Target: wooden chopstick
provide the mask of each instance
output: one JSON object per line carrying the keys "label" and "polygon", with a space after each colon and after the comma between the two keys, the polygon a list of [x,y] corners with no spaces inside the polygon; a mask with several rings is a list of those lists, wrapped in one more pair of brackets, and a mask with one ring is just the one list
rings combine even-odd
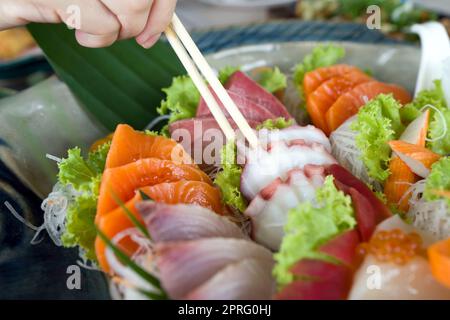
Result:
{"label": "wooden chopstick", "polygon": [[[258,139],[255,133],[248,123],[215,74],[189,34],[176,14],[174,14],[170,28],[178,37],[178,43],[180,40],[183,46],[184,44],[183,52],[178,50],[182,56],[187,51],[198,69],[203,75],[210,86],[224,106],[227,111],[249,143],[251,147],[256,148],[258,145]],[[220,126],[220,121],[224,121],[222,117],[216,119]],[[181,61],[181,56],[177,54]],[[186,59],[184,55],[182,59]],[[214,118],[215,116],[211,108]],[[208,107],[210,106],[207,102]],[[210,90],[206,87],[208,91]]]}
{"label": "wooden chopstick", "polygon": [[235,132],[210,91],[207,86],[197,68],[190,58],[187,52],[171,27],[170,26],[166,29],[165,34],[170,44],[197,88],[218,124],[225,135],[227,140],[235,139]]}

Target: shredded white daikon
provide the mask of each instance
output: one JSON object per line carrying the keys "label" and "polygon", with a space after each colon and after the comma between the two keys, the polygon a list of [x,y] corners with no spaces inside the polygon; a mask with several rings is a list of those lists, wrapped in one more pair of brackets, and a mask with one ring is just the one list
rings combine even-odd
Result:
{"label": "shredded white daikon", "polygon": [[46,230],[54,243],[58,246],[62,246],[61,238],[65,230],[65,220],[68,206],[77,194],[75,190],[69,186],[64,187],[59,184],[56,184],[52,191],[42,203],[41,208],[44,212],[44,223],[38,227],[25,220],[7,201],[5,205],[14,217],[15,217],[22,223],[36,232],[30,243],[33,244],[37,244],[43,240],[39,237],[42,231]]}
{"label": "shredded white daikon", "polygon": [[[144,290],[150,292],[158,293],[158,290],[130,268],[122,264],[110,248],[107,248],[106,253],[106,257],[110,267],[114,274],[121,279],[116,281],[116,289],[122,297],[132,296],[135,298],[148,299],[143,295],[138,292]],[[112,238],[112,243],[117,244],[126,237],[129,237],[138,245],[138,249],[132,257],[132,260],[148,272],[157,277],[157,272],[153,257],[153,244],[149,239],[144,237],[137,228],[130,228],[119,233]]]}
{"label": "shredded white daikon", "polygon": [[101,271],[98,265],[93,261],[86,258],[86,254],[84,250],[80,247],[79,248],[79,260],[77,260],[77,264],[81,267],[88,270],[95,271]]}
{"label": "shredded white daikon", "polygon": [[34,238],[37,238],[41,230],[47,230],[48,233],[53,242],[58,246],[62,245],[61,238],[65,231],[65,223],[67,211],[68,208],[77,195],[77,193],[70,185],[64,186],[58,183],[54,187],[52,191],[42,203],[41,208],[44,212],[44,223],[37,232]]}
{"label": "shredded white daikon", "polygon": [[352,123],[357,118],[354,116],[349,119],[330,135],[330,139],[332,150],[332,154],[342,166],[349,170],[358,178],[368,184],[372,185],[376,191],[382,191],[383,189],[381,184],[370,177],[367,171],[366,167],[361,159],[361,152],[355,143],[356,137],[358,133],[350,128]]}
{"label": "shredded white daikon", "polygon": [[407,217],[415,227],[428,235],[436,241],[442,240],[450,237],[450,211],[445,200],[441,200],[431,201],[427,201],[423,198],[423,194],[425,187],[426,180],[422,180],[411,186],[411,187],[407,192],[412,195],[409,201],[410,208],[407,214]]}
{"label": "shredded white daikon", "polygon": [[161,115],[152,120],[145,128],[145,130],[152,130],[161,122],[169,119],[170,117],[170,115]]}

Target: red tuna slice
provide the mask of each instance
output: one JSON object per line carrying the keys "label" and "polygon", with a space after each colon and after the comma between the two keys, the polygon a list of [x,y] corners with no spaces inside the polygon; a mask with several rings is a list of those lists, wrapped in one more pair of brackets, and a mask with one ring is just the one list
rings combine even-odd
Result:
{"label": "red tuna slice", "polygon": [[387,218],[392,216],[392,214],[386,205],[384,205],[378,197],[370,190],[366,184],[351,174],[348,170],[341,166],[337,164],[333,164],[327,167],[327,174],[332,175],[335,179],[337,181],[347,186],[347,187],[356,189],[359,193],[367,199],[373,207],[376,213],[376,223],[379,223]]}
{"label": "red tuna slice", "polygon": [[291,283],[281,290],[274,298],[278,300],[342,300],[346,299],[348,292],[348,285],[343,283],[341,280],[325,281],[310,281],[300,280]]}
{"label": "red tuna slice", "polygon": [[[248,120],[254,120],[260,122],[262,122],[268,119],[274,119],[278,117],[266,108],[249,99],[244,96],[240,95],[228,90],[227,92],[245,118]],[[196,116],[199,117],[212,116],[211,112],[203,98],[201,98],[197,110]],[[221,101],[216,97],[216,102],[217,100],[219,106],[227,117],[230,117],[228,112]]]}
{"label": "red tuna slice", "polygon": [[349,193],[352,199],[354,210],[355,208],[355,216],[357,223],[357,227],[362,240],[365,242],[369,241],[372,235],[375,230],[377,223],[377,213],[374,208],[368,200],[368,199],[355,189],[350,187]]}
{"label": "red tuna slice", "polygon": [[334,281],[340,278],[344,283],[350,284],[352,276],[352,269],[347,266],[340,264],[336,264],[324,261],[311,259],[303,259],[298,262],[290,269],[291,273],[298,277],[303,278],[306,280],[327,281]]}
{"label": "red tuna slice", "polygon": [[[172,138],[182,145],[184,149],[188,152],[196,164],[216,165],[220,163],[220,148],[226,143],[226,139],[216,120],[212,116],[208,117],[186,119],[177,121],[169,125],[169,131]],[[215,155],[211,164],[209,160],[203,158],[205,148],[210,146],[213,149],[218,151]],[[255,128],[259,125],[259,121],[248,120],[249,125],[253,128]],[[237,130],[237,126],[231,118],[227,118],[234,130]],[[211,135],[214,131],[213,137],[211,140]]]}
{"label": "red tuna slice", "polygon": [[286,300],[340,300],[346,298],[350,289],[352,280],[352,269],[344,265],[339,265],[319,260],[309,259],[302,259],[293,266],[290,270],[298,279],[284,288],[276,295],[275,299]]}
{"label": "red tuna slice", "polygon": [[356,249],[360,242],[360,238],[357,231],[354,229],[345,232],[337,236],[330,240],[319,248],[319,251],[325,253],[330,256],[338,260],[344,264],[348,266],[353,266],[355,262],[356,254]]}
{"label": "red tuna slice", "polygon": [[291,119],[292,117],[289,113],[285,107],[276,97],[261,86],[241,71],[236,71],[230,78],[226,84],[226,88],[233,92],[246,97],[247,98],[266,108],[278,117],[283,117],[287,119]]}

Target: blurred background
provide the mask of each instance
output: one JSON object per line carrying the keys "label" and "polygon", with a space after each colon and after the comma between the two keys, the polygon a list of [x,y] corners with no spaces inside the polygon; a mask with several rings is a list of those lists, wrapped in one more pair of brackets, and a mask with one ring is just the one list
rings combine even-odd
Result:
{"label": "blurred background", "polygon": [[[415,40],[405,32],[410,24],[432,20],[440,20],[450,31],[450,5],[449,0],[285,0],[178,0],[177,12],[187,26],[193,31],[202,31],[240,25],[259,24],[271,21],[288,20],[317,20],[339,22],[364,22],[366,18],[366,8],[370,5],[379,5],[382,9],[382,32],[394,39],[413,41]],[[52,70],[26,30],[26,28],[0,32],[0,97],[14,93],[36,83],[52,74]]]}

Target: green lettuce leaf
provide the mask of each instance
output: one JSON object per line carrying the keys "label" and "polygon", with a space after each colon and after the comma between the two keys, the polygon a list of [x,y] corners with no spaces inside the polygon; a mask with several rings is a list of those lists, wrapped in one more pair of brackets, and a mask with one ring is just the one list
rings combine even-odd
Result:
{"label": "green lettuce leaf", "polygon": [[409,106],[414,108],[420,111],[424,106],[431,105],[439,109],[443,109],[447,107],[441,81],[437,79],[434,83],[435,87],[431,90],[424,90],[418,93],[418,94],[411,103],[406,105],[405,107]]}
{"label": "green lettuce leaf", "polygon": [[427,108],[430,110],[431,118],[428,135],[430,139],[427,143],[427,147],[438,154],[445,155],[450,153],[450,135],[446,133],[450,127],[450,110],[447,105],[441,81],[439,80],[435,80],[433,89],[421,91],[413,101],[403,107],[400,111],[403,122],[407,124],[419,116],[423,110]]}
{"label": "green lettuce leaf", "polygon": [[84,159],[81,154],[81,148],[73,148],[68,151],[68,157],[62,160],[59,164],[59,171],[58,176],[59,182],[65,185],[70,184],[75,188],[73,189],[79,190],[82,185],[89,183],[96,174],[95,170],[89,166],[89,165]]}
{"label": "green lettuce leaf", "polygon": [[310,71],[312,71],[320,67],[326,67],[335,64],[345,56],[345,50],[343,47],[332,45],[319,45],[313,49],[312,53],[306,56],[301,63],[296,66],[294,72],[294,82],[301,88],[305,74]]}
{"label": "green lettuce leaf", "polygon": [[228,66],[227,66],[219,70],[218,80],[223,84],[227,84],[226,83],[232,75],[236,72],[240,70],[240,67]]}
{"label": "green lettuce leaf", "polygon": [[[407,124],[411,122],[417,118],[425,107],[430,105],[437,109],[442,110],[446,109],[446,103],[442,86],[440,79],[433,82],[435,86],[434,89],[428,90],[422,90],[414,99],[411,103],[405,105],[401,110],[401,114],[403,122]],[[430,108],[431,113],[433,113],[437,110]]]}
{"label": "green lettuce leaf", "polygon": [[67,158],[62,160],[59,166],[58,180],[61,185],[71,185],[78,193],[74,200],[69,205],[67,212],[65,225],[66,229],[62,237],[62,242],[65,247],[72,247],[79,246],[84,250],[85,254],[88,259],[95,260],[95,254],[94,245],[96,234],[95,226],[94,224],[100,183],[110,145],[110,143],[105,143],[96,150],[89,153],[85,160],[81,155],[81,150],[78,148],[69,149]]}
{"label": "green lettuce leaf", "polygon": [[[436,191],[450,191],[450,157],[444,157],[432,165],[432,169],[430,175],[427,177],[425,187],[424,196],[426,200],[431,201],[441,199],[442,197],[433,193]],[[446,198],[447,202],[450,207],[450,199]]]}
{"label": "green lettuce leaf", "polygon": [[103,173],[105,166],[107,154],[108,154],[111,144],[110,142],[107,142],[98,147],[96,150],[89,153],[86,162],[91,169],[98,175]]}
{"label": "green lettuce leaf", "polygon": [[332,176],[328,176],[325,181],[324,185],[316,191],[316,203],[306,202],[302,203],[296,208],[289,210],[287,222],[284,228],[285,234],[279,252],[274,255],[276,262],[273,272],[278,284],[282,287],[293,281],[294,277],[289,270],[295,263],[305,258],[318,259],[333,262],[335,260],[323,253],[317,251],[318,247],[334,237],[345,231],[352,229],[356,224],[353,211],[351,198],[342,192],[337,190]]}
{"label": "green lettuce leaf", "polygon": [[218,186],[221,191],[224,203],[242,212],[246,210],[248,204],[240,191],[240,183],[242,171],[242,167],[235,163],[238,161],[236,160],[237,152],[235,142],[231,139],[222,149],[221,155],[222,163],[222,170],[216,176],[214,183]]}
{"label": "green lettuce leaf", "polygon": [[200,100],[200,94],[189,76],[180,76],[174,78],[170,87],[163,89],[166,94],[166,99],[161,102],[161,106],[156,111],[161,115],[170,115],[169,124],[178,120],[195,117],[197,107]]}
{"label": "green lettuce leaf", "polygon": [[450,109],[446,108],[434,113],[430,122],[429,131],[429,135],[430,141],[427,142],[427,145],[432,151],[441,155],[446,155],[450,154],[450,132],[449,134],[450,126]]}
{"label": "green lettuce leaf", "polygon": [[101,177],[100,174],[97,178],[93,179],[90,188],[93,192],[84,192],[76,197],[73,203],[71,203],[68,209],[65,222],[66,228],[65,232],[62,237],[62,242],[65,247],[73,247],[77,246],[81,247],[84,251],[86,258],[95,261],[96,257],[94,246],[96,236],[95,221],[99,184],[100,184]]}
{"label": "green lettuce leaf", "polygon": [[359,110],[356,120],[351,124],[351,129],[358,132],[355,140],[356,146],[361,150],[361,159],[364,163],[368,171],[369,176],[378,181],[382,182],[386,180],[390,173],[388,168],[391,152],[388,142],[397,138],[404,129],[399,111],[402,106],[390,95],[381,94],[376,98],[372,100]]}
{"label": "green lettuce leaf", "polygon": [[291,126],[294,124],[294,120],[290,119],[288,120],[282,117],[278,117],[280,118],[266,120],[260,124],[256,127],[256,130],[266,129],[270,130],[283,129]]}
{"label": "green lettuce leaf", "polygon": [[264,70],[260,73],[258,81],[258,83],[268,91],[272,93],[274,93],[287,87],[287,79],[286,75],[282,73],[278,67],[274,67],[276,68]]}

